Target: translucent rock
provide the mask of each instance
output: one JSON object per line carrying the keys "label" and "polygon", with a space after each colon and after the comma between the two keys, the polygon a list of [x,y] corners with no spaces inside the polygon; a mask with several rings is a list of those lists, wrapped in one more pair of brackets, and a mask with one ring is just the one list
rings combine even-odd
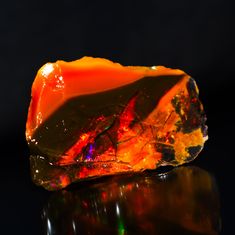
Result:
{"label": "translucent rock", "polygon": [[176,166],[193,160],[202,149],[207,137],[207,128],[205,124],[206,119],[202,105],[198,97],[198,89],[194,80],[181,70],[166,68],[162,66],[144,67],[124,66],[104,59],[85,57],[79,60],[72,62],[57,61],[56,63],[48,63],[39,70],[32,87],[32,99],[29,109],[26,127],[26,136],[31,152],[31,167],[32,177],[35,183],[44,187],[49,190],[55,190],[66,187],[72,182],[99,176],[129,172],[137,172],[165,165],[171,165]]}

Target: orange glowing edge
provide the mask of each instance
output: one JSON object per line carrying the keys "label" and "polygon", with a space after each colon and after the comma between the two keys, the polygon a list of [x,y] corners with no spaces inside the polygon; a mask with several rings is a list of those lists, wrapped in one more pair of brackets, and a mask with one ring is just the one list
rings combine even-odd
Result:
{"label": "orange glowing edge", "polygon": [[123,66],[118,63],[112,62],[106,59],[88,57],[84,57],[80,59],[72,62],[58,61],[54,63],[48,63],[40,68],[33,83],[32,88],[31,97],[32,97],[28,112],[26,127],[26,137],[29,142],[34,132],[40,124],[44,122],[54,111],[64,103],[71,98],[87,94],[93,94],[116,88],[130,84],[144,77],[149,76],[174,75],[183,75],[187,76],[183,71],[176,69],[171,69],[160,66],[145,67],[143,66]]}

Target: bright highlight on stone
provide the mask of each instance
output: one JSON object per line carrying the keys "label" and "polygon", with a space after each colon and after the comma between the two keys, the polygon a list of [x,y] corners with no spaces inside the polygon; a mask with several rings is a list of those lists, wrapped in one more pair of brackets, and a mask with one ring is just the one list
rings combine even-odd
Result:
{"label": "bright highlight on stone", "polygon": [[202,105],[198,98],[198,89],[195,82],[191,77],[180,70],[166,68],[162,66],[142,67],[138,66],[124,66],[104,59],[85,57],[73,62],[58,61],[54,63],[48,63],[39,70],[32,87],[32,98],[29,109],[26,127],[26,136],[31,152],[30,162],[33,181],[49,190],[56,190],[65,187],[73,182],[93,177],[129,172],[136,172],[159,167],[165,165],[171,165],[176,166],[193,160],[201,150],[207,138],[207,128],[205,124],[205,116]]}

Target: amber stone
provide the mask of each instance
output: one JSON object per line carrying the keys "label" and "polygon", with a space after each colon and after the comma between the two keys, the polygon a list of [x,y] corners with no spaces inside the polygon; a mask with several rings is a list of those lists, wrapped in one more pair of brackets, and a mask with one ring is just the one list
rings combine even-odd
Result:
{"label": "amber stone", "polygon": [[39,70],[32,87],[32,97],[29,109],[26,127],[26,136],[31,152],[30,160],[33,181],[49,190],[56,190],[67,186],[72,182],[99,176],[129,172],[137,172],[165,165],[171,165],[176,166],[193,160],[201,150],[207,138],[207,128],[205,124],[206,119],[202,105],[198,97],[198,89],[194,80],[181,70],[166,68],[162,66],[145,67],[137,66],[124,66],[104,59],[85,57],[81,59],[71,62],[58,61],[54,63],[48,63]]}

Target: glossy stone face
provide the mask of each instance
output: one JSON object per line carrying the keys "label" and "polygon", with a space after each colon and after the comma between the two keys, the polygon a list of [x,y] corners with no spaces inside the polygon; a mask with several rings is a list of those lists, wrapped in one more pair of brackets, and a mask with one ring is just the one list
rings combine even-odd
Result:
{"label": "glossy stone face", "polygon": [[162,67],[151,68],[143,67],[125,67],[106,60],[90,58],[84,58],[75,62],[67,63],[59,61],[52,65],[45,66],[40,70],[34,82],[32,90],[32,100],[30,105],[26,130],[26,135],[31,152],[30,158],[32,177],[35,183],[44,187],[49,190],[56,190],[67,186],[72,182],[93,177],[129,172],[136,172],[155,168],[164,165],[179,165],[193,160],[201,150],[207,138],[207,128],[205,124],[205,115],[198,97],[198,89],[194,80],[182,71],[169,69]]}
{"label": "glossy stone face", "polygon": [[110,234],[131,235],[139,234],[154,235],[158,234],[165,235],[179,234],[196,235],[214,235],[219,234],[220,226],[220,208],[218,191],[215,180],[208,172],[199,168],[198,167],[179,167],[167,173],[157,174],[152,172],[140,175],[133,176],[129,175],[117,176],[100,180],[85,182],[73,188],[68,191],[64,190],[53,194],[45,205],[42,214],[45,234],[80,234],[84,235],[89,234]]}

